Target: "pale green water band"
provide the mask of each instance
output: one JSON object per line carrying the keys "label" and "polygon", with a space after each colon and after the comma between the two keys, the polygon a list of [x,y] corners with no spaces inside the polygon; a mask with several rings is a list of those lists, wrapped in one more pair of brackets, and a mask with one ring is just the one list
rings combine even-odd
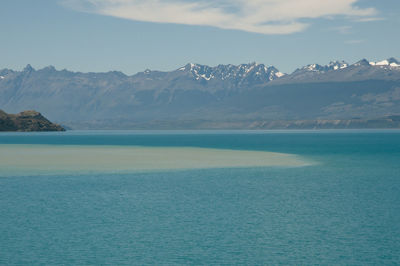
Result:
{"label": "pale green water band", "polygon": [[269,166],[288,167],[298,167],[312,164],[296,155],[270,152],[216,149],[204,148],[180,147],[103,146],[74,146],[52,145],[0,145],[0,175],[11,174],[17,175],[22,174],[32,174],[66,172],[123,172],[157,170],[192,169],[215,168],[252,167],[265,167]]}

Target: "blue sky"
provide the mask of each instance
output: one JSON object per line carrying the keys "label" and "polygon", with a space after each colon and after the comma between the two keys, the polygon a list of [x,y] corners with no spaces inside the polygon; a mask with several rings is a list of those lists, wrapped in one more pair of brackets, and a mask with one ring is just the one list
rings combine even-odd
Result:
{"label": "blue sky", "polygon": [[0,61],[0,68],[22,69],[28,63],[38,69],[52,64],[58,69],[67,69],[75,71],[92,72],[119,70],[130,75],[146,69],[159,70],[173,70],[189,62],[211,65],[257,62],[275,66],[283,72],[292,72],[295,68],[311,63],[325,64],[332,60],[345,60],[352,63],[362,58],[376,61],[391,57],[400,58],[400,1],[394,0],[201,0],[2,0],[0,11],[0,50],[2,54]]}

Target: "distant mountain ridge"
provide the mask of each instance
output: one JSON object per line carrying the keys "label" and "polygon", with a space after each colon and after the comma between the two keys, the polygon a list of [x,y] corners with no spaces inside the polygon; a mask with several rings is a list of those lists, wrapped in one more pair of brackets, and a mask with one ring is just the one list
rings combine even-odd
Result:
{"label": "distant mountain ridge", "polygon": [[363,59],[351,65],[345,61],[332,61],[327,65],[312,64],[305,66],[300,69],[297,69],[295,72],[303,70],[307,71],[324,72],[343,69],[353,66],[374,66],[390,68],[394,68],[396,69],[400,67],[400,62],[395,59],[394,57],[378,62],[371,62],[365,59]]}
{"label": "distant mountain ridge", "polygon": [[333,81],[337,82],[346,81],[375,80],[400,80],[400,63],[394,58],[389,58],[389,59],[377,62],[371,62],[365,59],[363,59],[353,64],[350,64],[344,61],[333,61],[326,65],[325,66],[316,64],[312,64],[295,70],[292,74],[288,75],[279,82],[287,81],[291,82],[295,81],[310,82]]}
{"label": "distant mountain ridge", "polygon": [[342,61],[333,61],[327,65],[312,64],[299,68],[290,74],[281,73],[276,67],[255,63],[236,65],[220,65],[213,67],[191,63],[172,71],[167,72],[146,70],[130,76],[118,71],[112,71],[104,73],[86,73],[57,70],[51,66],[37,70],[28,64],[21,72],[7,69],[0,70],[0,108],[10,112],[35,108],[53,120],[68,125],[86,125],[98,128],[105,127],[123,127],[123,124],[154,124],[154,121],[174,121],[212,121],[216,123],[230,121],[264,121],[308,119],[351,119],[355,117],[370,119],[400,114],[400,63],[394,57],[377,62],[371,62],[364,59],[352,64]]}
{"label": "distant mountain ridge", "polygon": [[249,64],[242,64],[237,66],[233,65],[219,65],[215,67],[210,67],[208,66],[190,63],[184,67],[177,69],[180,71],[186,71],[191,73],[197,80],[204,79],[208,81],[212,79],[219,79],[223,80],[236,79],[240,79],[239,83],[244,81],[244,80],[253,78],[254,80],[267,82],[274,80],[286,74],[279,72],[274,66],[268,67],[263,64],[259,64],[254,62]]}

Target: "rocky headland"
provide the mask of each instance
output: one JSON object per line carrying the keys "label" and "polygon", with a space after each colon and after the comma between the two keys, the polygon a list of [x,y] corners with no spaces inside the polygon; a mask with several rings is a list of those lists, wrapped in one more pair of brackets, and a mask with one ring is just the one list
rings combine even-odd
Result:
{"label": "rocky headland", "polygon": [[18,131],[22,132],[45,131],[66,131],[63,127],[57,124],[52,123],[38,112],[32,110],[28,111],[24,111],[17,114],[8,114],[0,109],[0,131]]}

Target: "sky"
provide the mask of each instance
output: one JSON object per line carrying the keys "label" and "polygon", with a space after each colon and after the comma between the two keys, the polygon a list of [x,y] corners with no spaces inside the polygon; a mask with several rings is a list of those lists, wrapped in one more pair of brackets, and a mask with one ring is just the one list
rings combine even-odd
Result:
{"label": "sky", "polygon": [[326,64],[333,60],[343,60],[353,63],[363,58],[373,61],[394,57],[400,60],[400,0],[34,0],[0,0],[0,69],[5,68],[20,70],[29,64],[38,69],[51,65],[59,69],[86,72],[104,72],[118,70],[130,75],[146,69],[168,71],[176,69],[190,62],[213,66],[220,64],[237,64],[255,62],[277,67],[282,72],[289,73],[302,66],[313,63]]}

